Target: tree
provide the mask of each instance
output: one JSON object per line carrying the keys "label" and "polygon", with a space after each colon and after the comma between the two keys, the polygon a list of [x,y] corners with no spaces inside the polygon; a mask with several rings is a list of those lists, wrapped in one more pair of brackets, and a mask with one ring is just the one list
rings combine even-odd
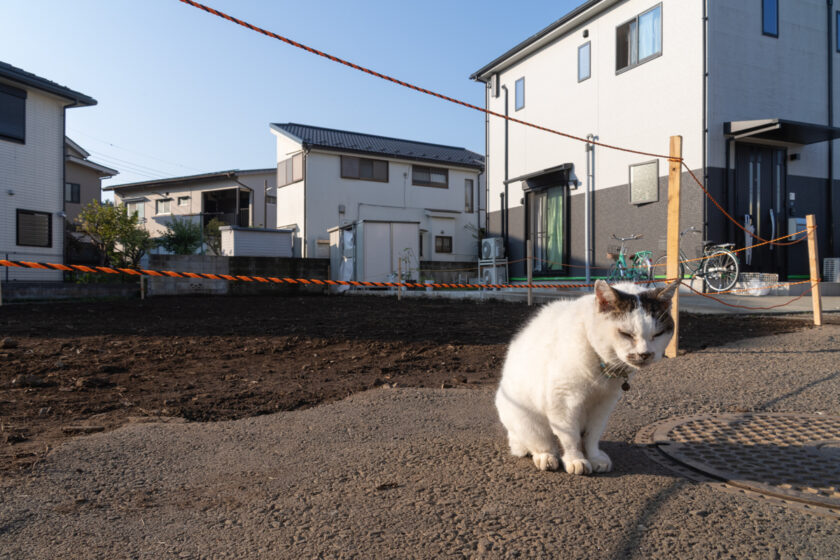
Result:
{"label": "tree", "polygon": [[100,255],[100,261],[102,265],[115,263],[124,264],[123,255],[120,249],[137,243],[140,239],[138,234],[139,220],[136,214],[128,215],[125,206],[116,206],[109,204],[101,204],[95,200],[85,206],[75,220],[78,225],[78,229],[88,236]]}
{"label": "tree", "polygon": [[168,223],[166,232],[159,239],[158,244],[170,253],[185,255],[193,254],[202,245],[202,228],[198,223],[188,218],[180,218],[173,216],[172,220]]}
{"label": "tree", "polygon": [[217,218],[213,217],[207,224],[204,231],[205,242],[214,255],[220,256],[222,254],[221,249],[221,233],[219,228],[226,224]]}
{"label": "tree", "polygon": [[138,227],[128,231],[120,238],[119,243],[121,250],[118,256],[118,266],[128,268],[137,268],[142,257],[151,249],[156,245],[155,241],[151,239],[149,232],[143,228]]}

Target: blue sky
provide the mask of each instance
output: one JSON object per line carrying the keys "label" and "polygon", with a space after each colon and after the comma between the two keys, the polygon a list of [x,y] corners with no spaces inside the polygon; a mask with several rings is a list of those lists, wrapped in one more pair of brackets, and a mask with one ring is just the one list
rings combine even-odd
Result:
{"label": "blue sky", "polygon": [[[294,122],[465,147],[482,154],[484,150],[483,114],[394,85],[263,36],[174,0],[3,0],[0,27],[0,60],[94,97],[98,106],[67,110],[67,134],[92,154],[92,159],[121,171],[105,185],[237,168],[274,167],[274,138],[269,131],[270,122]],[[429,89],[481,106],[485,103],[482,87],[468,78],[477,69],[579,5],[583,0],[532,0],[521,2],[427,0],[423,2],[372,0],[246,1],[204,0],[207,5],[310,46]]]}

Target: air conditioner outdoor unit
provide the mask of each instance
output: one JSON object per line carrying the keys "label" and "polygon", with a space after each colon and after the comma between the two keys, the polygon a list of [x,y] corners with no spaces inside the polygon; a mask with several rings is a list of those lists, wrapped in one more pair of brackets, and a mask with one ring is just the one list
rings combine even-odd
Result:
{"label": "air conditioner outdoor unit", "polygon": [[481,268],[480,275],[480,280],[481,284],[508,284],[506,265],[485,265],[480,267]]}
{"label": "air conditioner outdoor unit", "polygon": [[499,237],[493,237],[491,238],[486,238],[481,240],[481,260],[498,259],[502,259],[505,255],[503,238]]}

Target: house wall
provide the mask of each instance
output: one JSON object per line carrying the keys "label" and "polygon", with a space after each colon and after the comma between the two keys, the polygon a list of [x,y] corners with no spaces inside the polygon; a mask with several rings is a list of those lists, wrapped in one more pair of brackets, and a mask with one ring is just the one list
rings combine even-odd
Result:
{"label": "house wall", "polygon": [[[827,31],[833,28],[838,5],[831,12],[831,21],[827,20],[826,2],[822,0],[797,0],[793,2],[779,2],[779,37],[763,36],[761,2],[711,2],[709,17],[710,94],[709,99],[709,167],[725,169],[726,143],[723,133],[724,123],[729,121],[777,118],[807,123],[836,126],[837,116],[831,124],[828,120],[828,56],[833,66],[834,93],[832,101],[835,116],[840,108],[840,54],[835,43],[836,29],[832,33],[832,43],[829,50]],[[837,181],[840,176],[840,141],[788,147],[788,155],[798,154],[799,159],[787,161],[787,188],[797,198],[787,211],[797,217],[814,212],[818,226],[828,226],[840,213],[840,190]],[[831,149],[834,157],[833,173],[835,198],[833,210],[827,206],[828,160]],[[805,273],[804,259],[793,249],[788,249],[792,273]],[[830,227],[819,227],[820,255],[828,257],[828,239]],[[840,235],[835,225],[835,257],[840,249]],[[730,154],[731,170],[735,167],[734,145]]]}
{"label": "house wall", "polygon": [[[63,220],[57,215],[63,208],[64,128],[64,101],[35,89],[8,82],[13,86],[28,91],[25,107],[25,145],[0,139],[0,175],[3,179],[0,194],[0,258],[46,262],[63,262]],[[52,246],[47,248],[16,246],[17,208],[50,213],[52,228]],[[63,273],[33,269],[0,269],[0,280],[61,280]],[[7,194],[11,190],[15,195]]]}
{"label": "house wall", "polygon": [[67,216],[66,219],[69,223],[74,223],[76,218],[84,207],[93,201],[101,202],[101,180],[98,172],[90,168],[69,161],[65,163],[65,183],[78,183],[80,186],[80,202],[76,203],[64,201],[64,210]]}
{"label": "house wall", "polygon": [[[276,223],[278,227],[291,229],[295,230],[295,257],[302,257],[303,245],[302,241],[305,235],[304,211],[306,187],[306,164],[304,160],[304,175],[301,181],[277,188]],[[276,163],[281,162],[302,151],[302,145],[284,135],[272,130],[276,140]]]}
{"label": "house wall", "polygon": [[[691,169],[702,169],[703,131],[703,38],[702,1],[662,0],[662,55],[621,73],[616,72],[616,27],[660,3],[654,0],[630,0],[612,5],[593,20],[576,26],[547,46],[499,73],[500,81],[509,91],[509,116],[584,138],[593,133],[599,142],[667,156],[670,135],[683,136],[683,156]],[[605,247],[616,243],[608,237],[613,233],[624,236],[648,231],[645,242],[632,246],[634,250],[653,249],[665,231],[666,199],[660,186],[659,202],[639,207],[629,204],[629,166],[655,159],[648,156],[595,147],[593,245],[594,264],[604,266]],[[586,181],[586,144],[516,123],[509,123],[509,177],[516,177],[567,163],[573,164],[572,178],[580,187],[570,190],[570,264],[580,266],[584,263],[582,207]],[[488,127],[488,167],[490,235],[500,235],[501,194],[504,190],[505,120],[490,116]],[[510,214],[510,259],[523,258],[525,227],[522,184],[508,185]],[[588,41],[591,45],[591,78],[578,83],[578,48]],[[525,77],[525,107],[515,111],[515,81]],[[487,96],[488,108],[496,113],[505,113],[505,93],[501,88],[499,97]],[[683,224],[702,224],[702,205],[692,204]],[[667,178],[667,162],[660,159],[659,176]],[[511,268],[512,276],[524,275],[523,265]]]}
{"label": "house wall", "polygon": [[[470,178],[481,191],[477,170],[449,167],[448,189],[412,185],[412,163],[384,157],[389,163],[389,179],[388,183],[340,178],[340,153],[311,151],[307,154],[305,164],[306,231],[304,235],[306,255],[315,255],[317,240],[329,241],[328,229],[364,220],[371,221],[418,222],[423,236],[423,260],[450,261],[473,260],[477,255],[477,228],[481,227],[477,211],[470,213],[465,212],[465,180]],[[434,251],[434,239],[436,235],[453,236],[452,253],[438,253]],[[435,166],[432,162],[419,164]],[[344,212],[340,213],[340,206],[344,206]]]}

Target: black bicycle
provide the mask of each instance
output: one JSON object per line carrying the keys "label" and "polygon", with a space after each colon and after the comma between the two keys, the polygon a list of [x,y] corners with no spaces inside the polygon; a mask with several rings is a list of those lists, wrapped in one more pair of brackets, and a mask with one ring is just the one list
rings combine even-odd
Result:
{"label": "black bicycle", "polygon": [[[685,278],[688,270],[690,280],[696,277],[702,278],[709,289],[718,292],[729,290],[735,285],[739,276],[740,266],[736,254],[732,251],[735,243],[724,243],[720,244],[704,239],[698,258],[689,260],[681,248],[679,250],[678,278]],[[663,286],[667,284],[667,276],[666,271],[667,255],[663,255],[654,262],[654,278],[659,281],[653,283],[657,286]],[[680,245],[683,236],[689,233],[700,233],[700,230],[693,226],[680,233]]]}

